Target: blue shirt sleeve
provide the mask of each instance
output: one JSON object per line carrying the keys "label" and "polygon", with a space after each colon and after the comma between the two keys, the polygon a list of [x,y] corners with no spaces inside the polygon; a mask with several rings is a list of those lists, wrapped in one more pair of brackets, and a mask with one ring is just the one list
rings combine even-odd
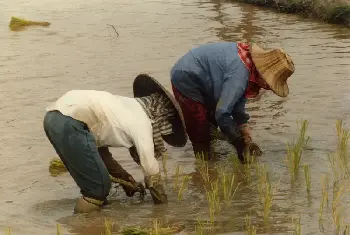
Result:
{"label": "blue shirt sleeve", "polygon": [[225,75],[224,80],[225,81],[223,85],[222,92],[216,107],[215,117],[220,128],[222,132],[228,135],[231,139],[235,139],[238,135],[238,130],[236,122],[232,118],[233,109],[236,105],[242,112],[243,103],[242,98],[244,98],[244,94],[248,83],[248,78],[244,76],[237,76],[237,73],[231,73]]}
{"label": "blue shirt sleeve", "polygon": [[242,97],[234,107],[233,106],[232,117],[233,119],[237,125],[238,126],[242,125],[247,123],[250,118],[250,115],[246,112],[245,107],[247,100],[245,97]]}

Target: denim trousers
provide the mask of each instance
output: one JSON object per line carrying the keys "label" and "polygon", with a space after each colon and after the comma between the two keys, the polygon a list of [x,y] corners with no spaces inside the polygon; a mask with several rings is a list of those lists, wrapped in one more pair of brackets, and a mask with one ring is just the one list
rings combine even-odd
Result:
{"label": "denim trousers", "polygon": [[108,195],[111,188],[111,182],[109,173],[99,153],[94,136],[90,132],[86,124],[82,122],[65,115],[58,111],[50,111],[46,113],[43,124],[46,135],[55,150],[79,188],[82,195],[88,197],[102,201],[105,200]]}

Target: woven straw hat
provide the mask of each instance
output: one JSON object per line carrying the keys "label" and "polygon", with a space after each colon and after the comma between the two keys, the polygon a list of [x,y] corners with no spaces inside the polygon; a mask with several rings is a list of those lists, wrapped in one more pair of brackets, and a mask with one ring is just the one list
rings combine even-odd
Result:
{"label": "woven straw hat", "polygon": [[172,129],[173,133],[169,135],[162,135],[163,140],[170,145],[177,147],[182,147],[186,145],[187,141],[187,137],[184,119],[182,113],[181,109],[172,94],[165,89],[159,82],[152,77],[146,74],[139,74],[135,79],[133,85],[133,89],[134,97],[138,98],[141,97],[148,96],[154,93],[159,92],[165,94],[170,100],[176,110],[177,115],[175,117],[172,121]]}
{"label": "woven straw hat", "polygon": [[257,45],[258,44],[252,43],[250,50],[251,56],[256,68],[264,81],[268,84],[273,92],[277,95],[281,97],[287,97],[289,93],[289,89],[287,83],[287,79],[295,72],[295,67],[293,62],[290,56],[281,49],[275,49],[265,50]]}

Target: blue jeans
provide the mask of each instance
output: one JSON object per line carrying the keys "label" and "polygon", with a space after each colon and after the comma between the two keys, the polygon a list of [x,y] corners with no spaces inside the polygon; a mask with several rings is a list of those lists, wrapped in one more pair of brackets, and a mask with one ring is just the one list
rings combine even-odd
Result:
{"label": "blue jeans", "polygon": [[82,195],[88,197],[99,200],[104,201],[108,195],[111,188],[111,182],[109,173],[98,151],[94,136],[90,133],[86,124],[64,115],[58,111],[49,111],[45,116],[43,125],[47,137],[53,146],[61,160],[62,160],[70,174],[80,189]]}

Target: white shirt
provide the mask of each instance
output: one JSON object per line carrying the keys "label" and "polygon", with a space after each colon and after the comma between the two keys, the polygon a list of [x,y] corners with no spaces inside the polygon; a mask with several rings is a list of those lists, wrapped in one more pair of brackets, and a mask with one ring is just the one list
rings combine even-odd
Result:
{"label": "white shirt", "polygon": [[147,176],[156,174],[160,171],[158,162],[155,158],[154,150],[153,133],[151,121],[137,100],[132,98],[115,95],[105,91],[85,90],[71,90],[65,94],[54,103],[47,107],[46,111],[58,110],[64,115],[69,116],[79,121],[86,123],[96,140],[97,147],[105,146],[108,147],[124,147],[129,148],[134,145],[138,151],[141,166],[145,175]]}

